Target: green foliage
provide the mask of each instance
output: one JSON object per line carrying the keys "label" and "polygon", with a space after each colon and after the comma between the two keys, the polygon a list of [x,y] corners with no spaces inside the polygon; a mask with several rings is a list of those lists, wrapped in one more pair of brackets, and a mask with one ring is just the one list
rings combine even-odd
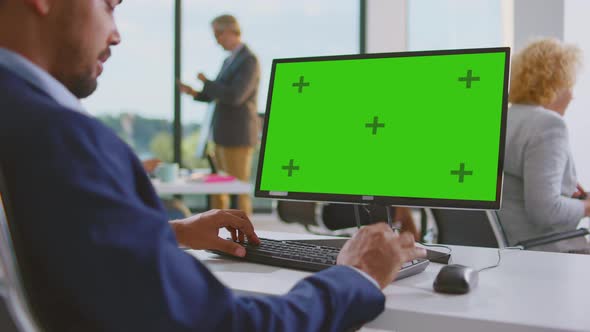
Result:
{"label": "green foliage", "polygon": [[150,143],[150,150],[153,156],[165,162],[172,162],[174,158],[173,157],[173,139],[171,134],[167,132],[160,132],[154,136]]}
{"label": "green foliage", "polygon": [[[166,162],[173,162],[173,147],[172,124],[170,121],[163,119],[155,119],[143,117],[133,112],[123,112],[117,115],[101,115],[96,117],[102,122],[114,131],[117,135],[134,149],[140,159],[152,158],[154,157]],[[194,168],[201,168],[208,167],[208,162],[204,159],[196,158],[195,153],[199,138],[200,128],[200,124],[188,124],[183,126],[182,154],[183,156],[183,167]]]}

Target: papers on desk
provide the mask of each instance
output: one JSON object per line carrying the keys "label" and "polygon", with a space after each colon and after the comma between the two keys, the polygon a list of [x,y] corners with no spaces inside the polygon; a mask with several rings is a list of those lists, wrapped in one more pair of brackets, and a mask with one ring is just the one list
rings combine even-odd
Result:
{"label": "papers on desk", "polygon": [[189,178],[189,182],[200,182],[209,183],[230,182],[236,180],[235,176],[227,175],[214,174],[196,173],[192,173]]}

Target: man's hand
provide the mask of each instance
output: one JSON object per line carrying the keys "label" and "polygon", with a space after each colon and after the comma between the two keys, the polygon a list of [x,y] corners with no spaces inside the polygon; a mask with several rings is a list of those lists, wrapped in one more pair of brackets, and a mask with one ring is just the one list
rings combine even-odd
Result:
{"label": "man's hand", "polygon": [[425,257],[426,253],[424,249],[415,246],[414,237],[409,233],[395,234],[385,222],[362,227],[350,240],[345,243],[337,258],[337,264],[353,266],[365,272],[372,277],[378,282],[382,289],[394,280],[403,263],[407,262],[420,257]]}
{"label": "man's hand", "polygon": [[220,228],[226,228],[230,233],[234,241],[244,242],[246,237],[250,243],[259,244],[260,240],[254,231],[253,225],[244,212],[239,210],[211,210],[185,219],[170,221],[170,224],[176,234],[177,241],[182,245],[192,249],[213,249],[222,251],[236,256],[243,257],[246,253],[245,249],[240,245],[234,242],[223,239],[218,236]]}
{"label": "man's hand", "polygon": [[198,79],[204,83],[208,80],[204,74],[203,73],[199,73],[197,76]]}
{"label": "man's hand", "polygon": [[187,94],[193,97],[197,97],[199,94],[199,92],[195,90],[190,86],[181,82],[182,81],[177,81],[177,83],[181,93]]}

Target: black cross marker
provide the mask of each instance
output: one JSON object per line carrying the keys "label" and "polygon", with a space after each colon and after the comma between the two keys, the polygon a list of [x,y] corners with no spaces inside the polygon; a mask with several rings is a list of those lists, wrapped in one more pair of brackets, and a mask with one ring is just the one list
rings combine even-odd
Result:
{"label": "black cross marker", "polygon": [[304,83],[304,76],[300,76],[300,78],[299,82],[293,83],[292,86],[294,87],[298,87],[298,92],[301,93],[303,92],[303,87],[311,86],[310,85],[309,81]]}
{"label": "black cross marker", "polygon": [[451,171],[451,175],[458,175],[459,177],[458,179],[460,184],[464,182],[464,176],[469,175],[473,175],[473,171],[465,171],[465,163],[460,163],[460,169],[458,170],[453,170]]}
{"label": "black cross marker", "polygon": [[298,170],[301,168],[298,166],[294,166],[294,160],[292,159],[290,159],[290,161],[289,165],[285,166],[282,166],[283,171],[284,170],[288,170],[288,176],[291,177],[292,175],[293,170]]}
{"label": "black cross marker", "polygon": [[466,82],[466,88],[471,88],[471,85],[472,81],[480,81],[480,77],[476,77],[472,76],[472,71],[470,68],[467,72],[467,76],[465,77],[460,77],[459,76],[458,81],[463,82],[463,81]]}
{"label": "black cross marker", "polygon": [[379,117],[375,116],[373,122],[374,123],[369,123],[365,124],[365,127],[368,128],[372,128],[372,134],[375,135],[377,134],[377,130],[380,126],[381,128],[385,127],[385,124],[383,123],[379,123],[378,118]]}

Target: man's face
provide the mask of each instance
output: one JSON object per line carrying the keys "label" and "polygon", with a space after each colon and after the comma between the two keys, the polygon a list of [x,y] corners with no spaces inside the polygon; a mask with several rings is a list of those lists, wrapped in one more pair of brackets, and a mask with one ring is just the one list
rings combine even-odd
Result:
{"label": "man's face", "polygon": [[222,30],[217,27],[218,26],[213,26],[213,30],[217,43],[221,46],[222,46],[224,50],[228,50],[231,51],[235,45],[236,43],[237,36],[235,32],[234,32],[229,29]]}
{"label": "man's face", "polygon": [[51,74],[69,89],[77,98],[85,98],[94,92],[97,86],[97,78],[102,72],[104,63],[110,55],[110,46],[117,45],[120,41],[120,37],[114,21],[114,10],[121,0],[63,0],[55,2],[55,10],[52,15],[55,25],[55,45],[57,53],[55,66],[51,70]]}

